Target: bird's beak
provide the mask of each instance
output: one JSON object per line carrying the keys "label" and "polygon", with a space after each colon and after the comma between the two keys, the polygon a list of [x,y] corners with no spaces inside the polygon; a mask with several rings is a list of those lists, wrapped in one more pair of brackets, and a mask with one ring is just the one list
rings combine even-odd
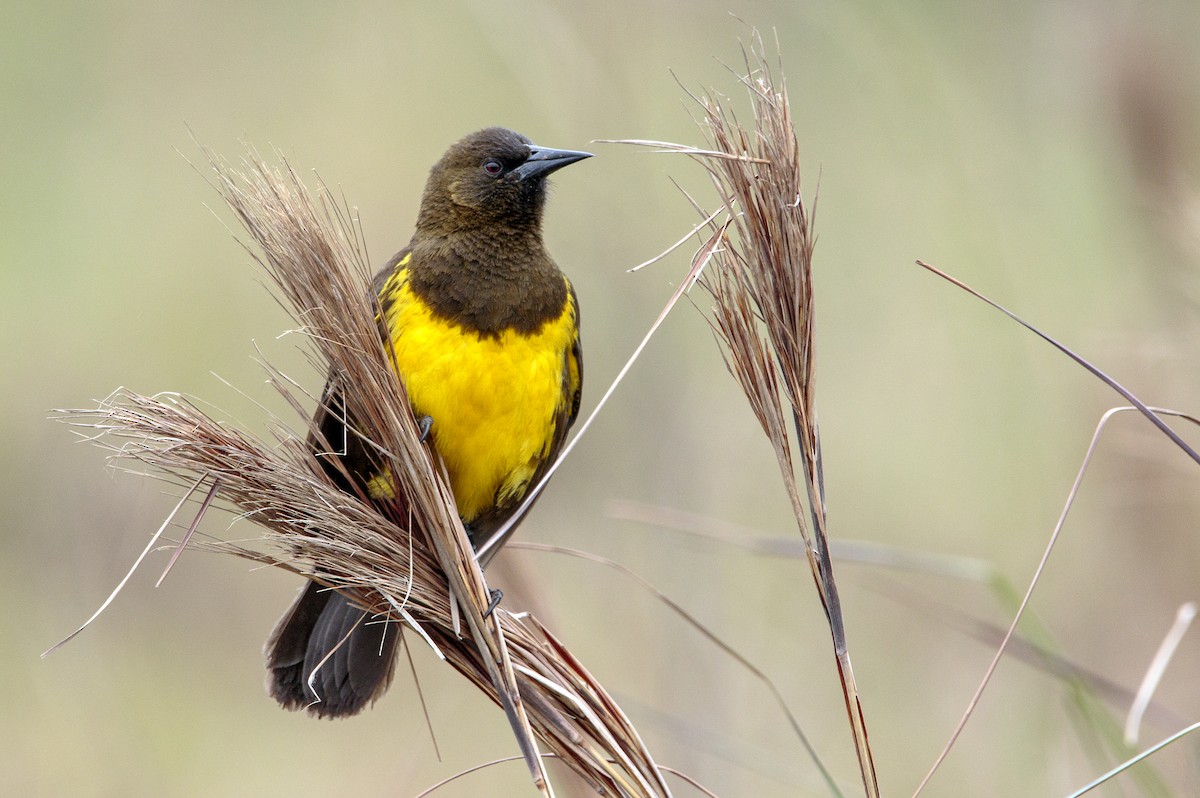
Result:
{"label": "bird's beak", "polygon": [[592,153],[580,151],[562,150],[530,145],[530,154],[526,161],[512,171],[521,182],[536,177],[543,177],[568,165],[593,156]]}

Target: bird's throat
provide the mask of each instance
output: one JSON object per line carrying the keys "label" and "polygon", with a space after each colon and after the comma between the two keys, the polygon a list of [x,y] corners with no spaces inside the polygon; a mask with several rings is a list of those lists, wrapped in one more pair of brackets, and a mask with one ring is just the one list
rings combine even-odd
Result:
{"label": "bird's throat", "polygon": [[485,335],[495,335],[509,329],[526,334],[537,332],[547,321],[560,317],[568,297],[567,281],[547,254],[538,235],[516,231],[493,232],[488,235],[475,235],[465,232],[424,242],[414,240],[409,268],[411,289],[439,316]]}

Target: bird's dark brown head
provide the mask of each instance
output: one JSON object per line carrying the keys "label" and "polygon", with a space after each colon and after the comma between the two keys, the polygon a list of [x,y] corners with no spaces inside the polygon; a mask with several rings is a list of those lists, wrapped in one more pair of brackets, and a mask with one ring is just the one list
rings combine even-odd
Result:
{"label": "bird's dark brown head", "polygon": [[591,156],[585,152],[553,149],[535,145],[527,138],[506,128],[492,127],[472,133],[451,146],[432,169],[427,182],[417,223],[418,231],[438,236],[487,226],[499,225],[516,229],[538,229],[545,200],[547,175],[565,166]]}

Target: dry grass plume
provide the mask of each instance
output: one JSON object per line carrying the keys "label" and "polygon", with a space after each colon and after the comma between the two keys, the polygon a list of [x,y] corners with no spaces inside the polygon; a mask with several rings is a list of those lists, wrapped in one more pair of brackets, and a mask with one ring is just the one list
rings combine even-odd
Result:
{"label": "dry grass plume", "polygon": [[877,781],[858,689],[854,676],[828,544],[820,440],[815,401],[812,262],[815,242],[811,214],[803,199],[799,150],[781,66],[770,62],[757,31],[744,55],[744,72],[738,77],[750,100],[750,127],[742,125],[724,97],[713,91],[692,97],[703,117],[696,121],[707,140],[704,148],[649,141],[623,141],[688,155],[702,165],[717,193],[718,205],[713,211],[689,196],[709,233],[692,264],[696,281],[713,299],[708,318],[720,344],[726,366],[741,387],[756,418],[773,448],[806,551],[814,583],[826,615],[866,795],[878,795]]}
{"label": "dry grass plume", "polygon": [[[221,423],[178,394],[145,396],[122,390],[92,409],[60,411],[65,419],[109,449],[118,465],[148,467],[151,474],[177,485],[207,484],[216,503],[262,527],[262,540],[254,545],[208,540],[188,543],[285,568],[342,591],[381,618],[415,631],[470,682],[504,708],[538,790],[552,796],[540,746],[561,759],[603,795],[669,796],[663,775],[622,710],[563,644],[530,615],[515,616],[501,606],[485,619],[490,594],[463,529],[437,456],[421,441],[402,386],[390,366],[376,316],[361,233],[352,213],[323,190],[315,196],[285,161],[276,169],[252,151],[237,168],[206,151],[214,184],[248,234],[247,249],[271,277],[318,363],[328,365],[332,377],[355,387],[345,392],[348,416],[361,421],[356,432],[369,442],[400,488],[396,502],[384,508],[338,489],[325,475],[306,439],[316,431],[280,432],[269,443]],[[269,369],[274,384],[303,420],[312,417],[311,401],[283,375]]]}

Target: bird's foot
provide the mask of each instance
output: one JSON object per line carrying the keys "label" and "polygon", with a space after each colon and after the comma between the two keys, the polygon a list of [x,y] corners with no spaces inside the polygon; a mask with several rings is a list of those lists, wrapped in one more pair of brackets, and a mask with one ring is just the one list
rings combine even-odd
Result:
{"label": "bird's foot", "polygon": [[490,602],[483,615],[483,619],[486,621],[488,619],[499,604],[503,597],[502,591],[498,589],[492,589],[490,592]]}
{"label": "bird's foot", "polygon": [[419,439],[423,444],[428,438],[433,425],[433,418],[427,414],[416,419],[418,428],[420,435]]}

